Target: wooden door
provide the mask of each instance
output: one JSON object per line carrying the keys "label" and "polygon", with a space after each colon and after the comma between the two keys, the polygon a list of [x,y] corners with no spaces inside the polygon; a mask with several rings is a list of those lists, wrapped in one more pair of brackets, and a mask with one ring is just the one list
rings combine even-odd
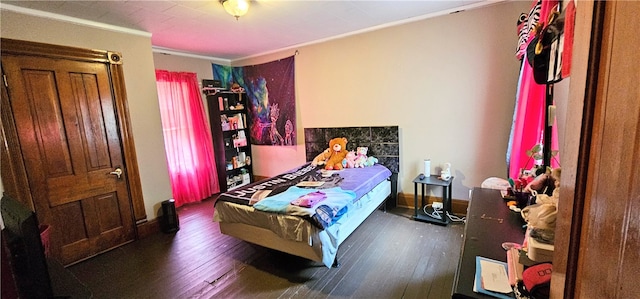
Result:
{"label": "wooden door", "polygon": [[125,166],[108,64],[102,62],[80,61],[56,58],[3,54],[2,60],[9,100],[31,196],[39,222],[52,225],[51,251],[65,266],[131,241],[135,238],[134,219],[127,181],[127,170]]}
{"label": "wooden door", "polygon": [[640,264],[640,168],[639,154],[640,144],[640,75],[638,67],[640,40],[637,13],[640,9],[640,1],[579,1],[577,5],[575,38],[572,64],[570,93],[567,102],[566,140],[561,155],[563,163],[560,195],[551,286],[551,298],[638,298],[640,290],[636,274]]}

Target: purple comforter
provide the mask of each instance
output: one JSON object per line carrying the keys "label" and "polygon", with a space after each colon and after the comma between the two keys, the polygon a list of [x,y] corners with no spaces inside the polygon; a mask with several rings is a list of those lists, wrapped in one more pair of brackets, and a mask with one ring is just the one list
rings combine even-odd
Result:
{"label": "purple comforter", "polygon": [[356,193],[355,202],[381,182],[385,180],[391,176],[391,171],[382,165],[378,164],[369,167],[359,168],[349,168],[333,172],[333,176],[323,178],[322,173],[323,166],[312,166],[309,162],[304,165],[291,170],[277,176],[253,183],[221,194],[218,200],[226,201],[246,205],[251,205],[262,198],[283,192],[290,187],[302,182],[324,181],[323,185],[319,187],[308,187],[315,189],[338,187],[343,189],[352,191]]}

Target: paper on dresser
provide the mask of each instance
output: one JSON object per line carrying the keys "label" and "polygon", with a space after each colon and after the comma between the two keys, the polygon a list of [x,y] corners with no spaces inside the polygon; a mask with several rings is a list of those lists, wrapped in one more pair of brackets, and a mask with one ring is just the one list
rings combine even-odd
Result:
{"label": "paper on dresser", "polygon": [[508,275],[505,268],[503,264],[498,263],[487,260],[480,260],[482,288],[486,290],[503,293],[509,293],[513,291],[509,283]]}

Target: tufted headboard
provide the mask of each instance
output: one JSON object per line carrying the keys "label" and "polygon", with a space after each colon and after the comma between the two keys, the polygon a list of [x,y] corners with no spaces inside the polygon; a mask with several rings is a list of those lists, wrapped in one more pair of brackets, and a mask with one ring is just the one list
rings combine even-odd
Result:
{"label": "tufted headboard", "polygon": [[305,142],[306,160],[311,161],[320,153],[328,148],[330,139],[338,137],[346,137],[348,141],[347,146],[347,150],[354,150],[358,147],[363,146],[368,147],[368,151],[367,155],[377,157],[380,163],[396,174],[399,172],[399,130],[398,126],[381,126],[379,127],[348,127],[326,128],[304,128]]}

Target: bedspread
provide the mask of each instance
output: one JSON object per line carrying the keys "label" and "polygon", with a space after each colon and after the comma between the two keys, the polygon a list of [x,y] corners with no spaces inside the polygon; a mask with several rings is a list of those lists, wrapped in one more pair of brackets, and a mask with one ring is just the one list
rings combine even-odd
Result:
{"label": "bedspread", "polygon": [[[310,189],[293,186],[283,192],[263,199],[253,205],[254,209],[262,211],[278,213],[311,218],[312,223],[321,228],[325,228],[329,226],[339,219],[339,217],[349,210],[349,204],[352,203],[356,196],[355,192],[341,189],[340,187],[335,187],[327,189]],[[291,203],[300,198],[318,192],[326,196],[308,208]]]}
{"label": "bedspread", "polygon": [[[343,214],[349,210],[349,206],[390,176],[391,172],[385,167],[378,164],[370,167],[345,169],[338,171],[333,171],[328,174],[322,170],[322,166],[314,166],[308,163],[300,167],[291,170],[277,176],[247,185],[221,194],[218,200],[251,206],[257,210],[303,217],[318,227],[324,229],[337,221]],[[301,197],[315,192],[322,192],[327,197],[307,207],[291,204]]]}

